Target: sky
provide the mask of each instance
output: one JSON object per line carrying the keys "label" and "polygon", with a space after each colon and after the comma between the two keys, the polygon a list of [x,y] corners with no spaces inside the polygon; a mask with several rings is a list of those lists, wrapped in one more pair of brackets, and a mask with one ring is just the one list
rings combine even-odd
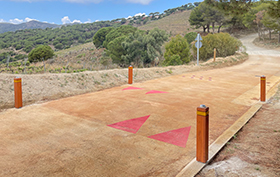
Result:
{"label": "sky", "polygon": [[147,15],[152,12],[158,12],[162,13],[163,11],[168,9],[178,7],[190,3],[196,2],[200,2],[203,0],[0,0],[0,22],[6,22],[16,24],[27,22],[31,20],[36,20],[42,22],[52,23],[57,24],[62,24],[78,22],[81,23],[91,23],[97,21],[102,21],[111,20],[119,18],[125,18],[145,13]]}

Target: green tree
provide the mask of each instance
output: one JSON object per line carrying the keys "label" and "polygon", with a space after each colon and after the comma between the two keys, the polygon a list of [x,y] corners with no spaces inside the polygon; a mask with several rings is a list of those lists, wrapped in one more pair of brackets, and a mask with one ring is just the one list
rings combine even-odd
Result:
{"label": "green tree", "polygon": [[118,64],[122,67],[126,65],[127,61],[126,61],[123,59],[122,58],[123,55],[126,55],[126,51],[122,46],[122,41],[123,43],[126,37],[124,34],[123,36],[121,36],[117,38],[116,38],[108,44],[108,50],[106,50],[106,54],[110,56],[111,57],[113,62]]}
{"label": "green tree", "polygon": [[106,38],[104,42],[103,43],[103,47],[107,48],[109,43],[115,39],[122,36],[128,35],[130,33],[134,33],[137,29],[137,28],[127,25],[123,25],[119,27],[110,31],[106,36]]}
{"label": "green tree", "polygon": [[195,32],[189,32],[191,33],[187,33],[184,37],[187,41],[189,44],[194,41],[197,36],[197,33]]}
{"label": "green tree", "polygon": [[126,52],[126,54],[122,56],[122,59],[125,63],[127,65],[131,64],[133,61],[136,66],[140,66],[141,63],[144,67],[145,60],[147,59],[147,52],[145,49],[144,36],[142,32],[141,31],[137,31],[133,34],[129,34],[129,36],[125,38],[125,40],[122,44],[123,48]]}
{"label": "green tree", "polygon": [[[276,19],[278,18],[273,18],[267,13],[266,12],[261,22],[265,25],[264,26],[271,30],[275,30],[273,31],[278,32],[278,43],[280,43],[280,21],[278,20]],[[271,38],[271,32],[270,34],[270,40]]]}
{"label": "green tree", "polygon": [[215,7],[222,11],[223,11],[228,14],[235,14],[237,15],[246,13],[250,9],[252,5],[254,0],[205,0],[204,2],[209,6]]}
{"label": "green tree", "polygon": [[104,27],[97,31],[93,37],[93,42],[96,48],[102,47],[104,40],[105,42],[106,36],[110,31],[114,29],[113,27]]}
{"label": "green tree", "polygon": [[146,32],[138,30],[134,34],[130,34],[122,44],[127,53],[127,54],[121,57],[129,64],[133,62],[138,66],[146,67],[144,66],[148,64],[149,64],[157,58],[157,57],[162,56],[162,52],[161,48],[163,44],[168,38],[168,36],[166,32],[157,28],[151,30],[147,35]]}
{"label": "green tree", "polygon": [[190,24],[195,26],[197,28],[203,27],[204,32],[205,32],[206,28],[209,33],[209,28],[211,24],[213,28],[213,33],[214,31],[215,23],[218,23],[221,27],[225,22],[224,14],[218,10],[210,6],[203,2],[201,3],[200,3],[198,7],[197,7],[191,12],[189,20]]}
{"label": "green tree", "polygon": [[[181,64],[188,63],[190,60],[190,50],[189,45],[186,39],[180,35],[176,35],[178,36],[172,38],[170,42],[167,43],[165,47],[166,51],[164,54],[164,59],[165,57],[164,63],[165,65],[172,64]],[[181,62],[178,62],[178,57],[176,57],[177,54],[180,58]]]}
{"label": "green tree", "polygon": [[52,58],[54,56],[54,52],[51,48],[50,46],[46,45],[41,45],[39,46],[38,46],[34,49],[28,54],[28,58],[29,62],[33,62],[42,61],[42,59],[46,59],[45,60]]}

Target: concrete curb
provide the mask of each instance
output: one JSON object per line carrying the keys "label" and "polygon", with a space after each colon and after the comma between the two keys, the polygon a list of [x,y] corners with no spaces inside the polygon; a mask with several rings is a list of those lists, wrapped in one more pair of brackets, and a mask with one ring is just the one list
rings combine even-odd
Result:
{"label": "concrete curb", "polygon": [[[210,145],[209,150],[209,159],[207,163],[203,163],[196,161],[196,157],[180,171],[176,176],[177,177],[192,177],[194,176],[202,170],[213,158],[224,146],[247,122],[259,111],[264,103],[259,102],[251,107],[248,111],[244,114],[231,126],[220,136]],[[268,100],[273,97],[276,92],[277,92],[277,87],[279,84],[279,80],[269,91],[267,94],[267,100]]]}

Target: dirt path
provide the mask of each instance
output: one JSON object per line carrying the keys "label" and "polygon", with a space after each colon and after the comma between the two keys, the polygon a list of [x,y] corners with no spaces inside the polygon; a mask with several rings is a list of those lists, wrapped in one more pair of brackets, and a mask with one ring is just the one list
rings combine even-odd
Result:
{"label": "dirt path", "polygon": [[[261,176],[273,177],[280,176],[280,172],[279,168],[280,164],[280,130],[279,126],[280,122],[280,114],[278,110],[280,109],[280,86],[277,93],[277,94],[262,107],[262,108],[249,122],[223,149],[213,160],[210,165],[203,169],[197,176],[198,177],[227,176]],[[258,35],[250,35],[242,39],[243,44],[246,45],[250,58],[257,57],[253,55],[262,55],[263,57],[272,56],[280,56],[280,52],[257,47],[252,44],[253,39]]]}
{"label": "dirt path", "polygon": [[[211,118],[210,127],[210,144],[253,105],[258,102],[259,94],[259,79],[254,75],[267,75],[267,89],[268,93],[280,80],[280,57],[254,55],[242,64],[231,67],[201,71],[196,69],[188,70],[189,66],[180,71],[185,73],[181,74],[175,69],[163,69],[153,68],[154,72],[149,69],[138,70],[137,75],[141,73],[142,78],[148,73],[151,77],[168,75],[166,77],[132,84],[133,88],[128,88],[132,85],[123,85],[104,90],[28,106],[18,109],[9,109],[0,113],[0,176],[130,176],[174,176],[195,157],[196,107],[202,104],[209,106]],[[87,72],[83,75],[75,75],[82,88],[90,88],[92,81],[101,82]],[[122,74],[113,72],[100,72],[99,80],[114,79],[127,80],[126,76],[127,70],[121,70]],[[52,76],[47,80],[56,79],[54,84],[63,84],[71,79],[65,81],[63,76]],[[44,87],[40,85],[41,92],[44,93]],[[67,86],[59,92],[67,90]],[[90,78],[91,82],[86,82]],[[36,86],[36,78],[34,82]]]}

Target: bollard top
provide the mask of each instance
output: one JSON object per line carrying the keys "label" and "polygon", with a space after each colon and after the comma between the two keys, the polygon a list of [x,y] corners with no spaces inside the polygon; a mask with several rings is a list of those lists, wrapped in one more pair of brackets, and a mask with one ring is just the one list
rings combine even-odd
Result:
{"label": "bollard top", "polygon": [[201,103],[200,108],[207,108],[207,106],[203,104],[202,105]]}

